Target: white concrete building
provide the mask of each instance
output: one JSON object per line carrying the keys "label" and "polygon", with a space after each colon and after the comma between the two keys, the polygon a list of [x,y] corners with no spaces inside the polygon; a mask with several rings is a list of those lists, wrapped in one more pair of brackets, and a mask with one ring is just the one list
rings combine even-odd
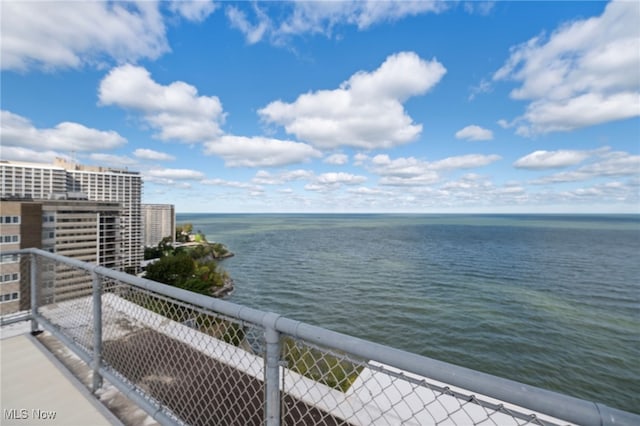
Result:
{"label": "white concrete building", "polygon": [[66,173],[66,187],[68,192],[79,192],[87,194],[89,200],[96,201],[120,202],[120,214],[122,267],[127,271],[136,272],[140,271],[140,264],[144,257],[141,203],[142,187],[142,179],[139,173],[121,169],[79,165],[57,158],[54,164],[65,169]]}
{"label": "white concrete building", "polygon": [[52,165],[31,163],[0,161],[0,194],[4,197],[15,197],[21,199],[29,198],[36,199],[47,199],[51,193],[59,193],[66,192],[66,176],[65,169],[61,167]]}
{"label": "white concrete building", "polygon": [[157,246],[160,241],[166,237],[170,237],[172,243],[175,243],[175,235],[176,231],[175,224],[175,209],[174,205],[168,204],[142,204],[142,212],[144,231],[144,246]]}
{"label": "white concrete building", "polygon": [[81,165],[57,158],[53,165],[7,161],[0,161],[1,191],[0,196],[6,200],[13,199],[23,200],[27,199],[40,200],[54,199],[59,194],[84,193],[89,201],[120,203],[118,220],[120,248],[119,252],[121,257],[118,262],[125,271],[138,272],[144,256],[142,217],[141,209],[142,179],[139,173],[121,169]]}

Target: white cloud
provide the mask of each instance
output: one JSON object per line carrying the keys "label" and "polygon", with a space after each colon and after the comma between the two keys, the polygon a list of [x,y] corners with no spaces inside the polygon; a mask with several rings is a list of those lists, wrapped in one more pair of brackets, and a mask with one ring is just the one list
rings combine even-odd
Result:
{"label": "white cloud", "polygon": [[490,93],[493,89],[493,88],[490,82],[484,79],[482,79],[478,85],[470,88],[470,93],[467,100],[471,101],[475,99],[478,95],[486,93]]}
{"label": "white cloud", "polygon": [[142,59],[154,59],[171,50],[166,38],[165,18],[160,8],[166,4],[170,13],[177,14],[190,21],[201,22],[216,9],[211,1],[181,1],[166,3],[154,1],[120,2],[116,1],[76,1],[70,2],[10,1],[2,2],[1,27],[2,59],[1,68],[24,71],[34,68],[54,69],[59,68],[79,68],[86,65],[102,67],[107,63],[137,62]]}
{"label": "white cloud", "polygon": [[348,155],[340,153],[336,153],[329,156],[324,159],[323,161],[328,164],[337,165],[343,165],[348,163],[348,159],[349,159]]}
{"label": "white cloud", "polygon": [[172,0],[169,4],[169,8],[172,12],[177,13],[187,20],[195,22],[202,22],[212,13],[217,9],[217,5],[213,1],[205,0],[195,0],[191,1],[183,0]]}
{"label": "white cloud", "polygon": [[365,176],[355,175],[349,173],[339,172],[331,172],[327,173],[324,173],[318,176],[315,183],[326,185],[336,185],[345,184],[350,185],[362,183],[367,180]]}
{"label": "white cloud", "polygon": [[121,156],[109,154],[99,153],[92,153],[89,157],[91,160],[103,165],[119,168],[136,165],[139,163],[136,160],[126,156]]}
{"label": "white cloud", "polygon": [[243,11],[236,7],[232,6],[227,7],[226,11],[231,27],[238,29],[245,35],[248,44],[254,44],[260,41],[271,26],[270,20],[266,13],[259,8],[257,4],[253,4],[253,8],[259,21],[255,24],[251,24]]}
{"label": "white cloud", "polygon": [[502,157],[498,155],[468,154],[469,155],[455,156],[446,158],[432,163],[431,167],[435,170],[471,169],[472,168],[483,167],[500,160]]}
{"label": "white cloud", "polygon": [[218,178],[212,179],[206,179],[201,181],[202,184],[214,186],[221,186],[234,188],[239,189],[245,189],[255,193],[264,192],[263,188],[257,185],[252,184],[244,182],[236,181],[231,181]]}
{"label": "white cloud", "polygon": [[414,123],[404,110],[402,103],[412,96],[424,94],[439,82],[447,71],[437,60],[425,61],[412,52],[402,52],[388,57],[378,69],[372,72],[360,71],[341,84],[340,88],[333,90],[322,90],[301,95],[292,104],[277,100],[258,111],[266,122],[284,126],[286,132],[321,149],[331,149],[343,146],[349,146],[367,149],[388,148],[415,140],[422,130],[422,126]]}
{"label": "white cloud", "polygon": [[640,169],[640,155],[635,155],[620,151],[611,151],[608,147],[600,150],[593,151],[593,155],[590,161],[576,169],[558,173],[532,181],[531,183],[540,185],[547,184],[561,183],[583,181],[600,178],[607,178],[627,176],[637,176]]}
{"label": "white cloud", "polygon": [[99,88],[99,100],[102,105],[114,105],[141,112],[144,116],[145,121],[152,127],[159,130],[157,137],[163,140],[176,140],[192,143],[215,138],[221,134],[220,125],[224,122],[225,116],[220,100],[214,96],[199,96],[196,87],[180,81],[177,81],[165,86],[155,82],[145,68],[131,65],[124,65],[113,69],[109,73],[101,82]]}
{"label": "white cloud", "polygon": [[176,160],[174,156],[161,152],[149,149],[136,149],[133,154],[137,157],[145,160],[160,161],[169,161]]}
{"label": "white cloud", "polygon": [[514,167],[528,169],[540,169],[561,168],[577,164],[589,157],[591,153],[587,151],[564,150],[552,151],[538,150],[518,159],[514,164]]}
{"label": "white cloud", "polygon": [[412,186],[431,185],[442,179],[441,172],[445,172],[482,167],[490,164],[501,159],[499,155],[492,155],[472,154],[450,157],[441,160],[430,162],[418,159],[414,157],[403,157],[392,159],[387,154],[381,154],[371,158],[367,157],[361,159],[363,163],[371,172],[381,177],[379,181],[379,185],[400,186]]}
{"label": "white cloud", "polygon": [[466,13],[473,14],[478,14],[482,16],[486,16],[490,14],[493,9],[495,5],[495,1],[469,1],[464,3],[464,9]]}
{"label": "white cloud", "polygon": [[71,161],[71,157],[65,154],[59,152],[48,150],[44,151],[40,150],[35,150],[27,148],[14,146],[8,146],[0,145],[0,159],[5,160],[44,163],[53,163],[56,158],[62,158]]}
{"label": "white cloud", "polygon": [[373,173],[380,177],[378,184],[388,186],[414,186],[429,185],[435,183],[440,180],[440,176],[437,171],[432,170],[429,163],[412,157],[403,157],[392,160],[387,154],[380,154],[372,158],[360,159],[367,164],[367,168]]}
{"label": "white cloud", "polygon": [[354,194],[366,196],[379,196],[388,197],[394,194],[389,191],[385,191],[381,189],[377,188],[363,187],[358,187],[356,188],[351,188],[347,189],[347,192]]}
{"label": "white cloud", "polygon": [[204,178],[204,174],[198,171],[187,169],[153,169],[145,172],[145,176],[156,178],[175,180],[200,180]]}
{"label": "white cloud", "polygon": [[2,69],[25,70],[33,67],[54,68],[77,68],[87,64],[99,64],[106,58],[112,58],[119,62],[128,61],[134,62],[143,58],[154,59],[169,50],[162,15],[156,2],[121,3],[117,2],[51,2],[10,1],[2,3]]}
{"label": "white cloud", "polygon": [[499,119],[497,122],[497,123],[501,128],[506,129],[512,127],[511,123],[504,119]]}
{"label": "white cloud", "polygon": [[289,171],[284,171],[277,174],[273,174],[267,171],[263,170],[258,171],[252,180],[255,184],[270,185],[280,185],[294,181],[301,180],[308,180],[314,177],[314,173],[310,170],[299,169],[295,170]]}
{"label": "white cloud", "polygon": [[86,127],[80,124],[72,122],[63,122],[58,124],[53,128],[38,129],[26,118],[2,109],[0,113],[0,135],[3,147],[14,146],[26,148],[38,148],[48,150],[77,151],[94,151],[112,149],[123,145],[128,142],[115,131],[103,131]]}
{"label": "white cloud", "polygon": [[518,126],[516,133],[526,137],[539,133],[557,131],[565,131],[632,117],[640,115],[640,92],[636,93],[629,92],[607,95],[592,93],[577,96],[568,100],[549,102],[545,100],[532,102],[527,109],[526,120],[530,123]]}
{"label": "white cloud", "polygon": [[556,131],[566,131],[617,120],[640,116],[640,24],[640,9],[635,1],[615,1],[608,3],[601,16],[571,22],[561,26],[548,37],[541,35],[511,49],[511,55],[504,65],[493,76],[494,80],[513,80],[522,84],[510,93],[513,99],[531,101],[524,114],[511,124],[518,124],[517,134],[527,136]]}
{"label": "white cloud", "polygon": [[[402,1],[366,0],[354,2],[340,1],[290,2],[269,2],[261,4],[262,8],[252,5],[252,11],[255,16],[256,23],[251,23],[246,13],[237,6],[227,6],[227,15],[233,27],[241,31],[245,36],[248,43],[255,43],[267,37],[272,42],[276,44],[283,44],[289,37],[307,34],[320,34],[331,37],[335,28],[342,25],[355,25],[360,31],[382,22],[392,22],[400,20],[406,17],[427,13],[437,13],[448,8],[446,2],[429,0],[411,1]],[[266,8],[279,8],[267,15]]]}
{"label": "white cloud", "polygon": [[464,139],[474,141],[489,140],[493,139],[493,135],[492,131],[481,127],[476,125],[468,125],[454,134],[457,139]]}
{"label": "white cloud", "polygon": [[321,153],[307,144],[286,140],[282,140],[259,137],[248,137],[229,135],[224,135],[216,140],[205,143],[205,153],[221,156],[225,161],[225,165],[229,167],[275,167],[304,162],[316,157],[320,157]]}

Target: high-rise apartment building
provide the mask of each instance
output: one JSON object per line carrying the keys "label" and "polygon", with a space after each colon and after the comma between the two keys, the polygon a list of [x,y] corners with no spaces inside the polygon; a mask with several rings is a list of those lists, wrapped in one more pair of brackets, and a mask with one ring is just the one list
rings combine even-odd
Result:
{"label": "high-rise apartment building", "polygon": [[47,199],[51,193],[62,193],[67,191],[66,186],[66,174],[64,168],[52,165],[23,163],[4,161],[0,161],[0,194],[4,197],[14,197],[20,199],[30,198],[35,199]]}
{"label": "high-rise apartment building", "polygon": [[[34,201],[30,200],[18,201],[0,200],[0,234],[1,248],[3,252],[24,248],[36,247],[62,255],[114,269],[120,269],[120,230],[119,225],[120,207],[119,203],[99,202],[77,199],[70,199],[67,195],[65,199]],[[39,296],[44,303],[52,303],[86,294],[91,277],[86,273],[62,264],[42,260],[38,270],[42,285]],[[0,258],[0,315],[28,309],[30,298],[29,279],[26,264],[18,255],[2,254]],[[62,198],[62,194],[55,194],[57,198]]]}
{"label": "high-rise apartment building", "polygon": [[175,210],[174,205],[166,204],[142,204],[142,212],[144,231],[144,242],[145,246],[157,246],[163,239],[167,237],[171,238],[171,243],[175,243]]}
{"label": "high-rise apartment building", "polygon": [[16,162],[10,161],[0,161],[0,177],[2,177],[1,197],[5,199],[22,199],[47,200],[60,193],[84,193],[90,201],[111,202],[119,203],[119,214],[118,218],[120,249],[119,253],[120,259],[118,263],[123,270],[138,273],[144,252],[141,207],[142,179],[139,173],[121,169],[80,165],[57,158],[53,165]]}
{"label": "high-rise apartment building", "polygon": [[138,272],[144,256],[143,236],[141,206],[142,186],[142,179],[139,173],[126,170],[93,166],[80,165],[57,158],[53,165],[64,168],[66,175],[66,185],[67,191],[87,194],[89,200],[98,201],[120,202],[120,220],[122,249],[121,253],[123,270],[131,272]]}

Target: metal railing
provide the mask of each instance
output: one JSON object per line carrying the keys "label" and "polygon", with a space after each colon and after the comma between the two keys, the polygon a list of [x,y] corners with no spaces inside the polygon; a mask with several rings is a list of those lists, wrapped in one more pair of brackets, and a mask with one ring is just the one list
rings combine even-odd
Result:
{"label": "metal railing", "polygon": [[93,392],[101,388],[103,377],[162,424],[279,425],[427,425],[431,424],[544,425],[572,424],[589,425],[640,425],[638,415],[402,351],[225,301],[205,296],[36,249],[1,253],[20,254],[23,277],[29,277],[22,290],[22,299],[29,302],[27,315],[3,318],[2,324],[28,319],[32,320],[32,332],[42,328],[55,336],[93,369]]}

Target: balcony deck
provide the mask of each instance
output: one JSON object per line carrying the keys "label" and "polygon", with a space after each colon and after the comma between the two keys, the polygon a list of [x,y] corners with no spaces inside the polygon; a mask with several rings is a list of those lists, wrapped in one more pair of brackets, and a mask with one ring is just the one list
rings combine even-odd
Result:
{"label": "balcony deck", "polygon": [[2,410],[0,423],[5,426],[30,424],[65,425],[103,425],[122,424],[110,411],[99,402],[79,380],[75,377],[34,337],[28,333],[28,323],[23,323],[9,328],[3,326],[0,344],[1,364],[2,368],[0,389],[1,393]]}

